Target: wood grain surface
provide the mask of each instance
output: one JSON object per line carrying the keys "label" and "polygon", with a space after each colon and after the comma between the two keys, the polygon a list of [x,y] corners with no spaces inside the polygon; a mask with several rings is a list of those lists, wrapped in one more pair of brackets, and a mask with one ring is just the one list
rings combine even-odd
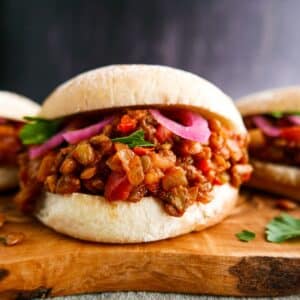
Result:
{"label": "wood grain surface", "polygon": [[[266,223],[281,212],[274,206],[274,201],[266,196],[258,195],[247,192],[240,197],[239,204],[231,216],[221,224],[202,232],[189,234],[181,237],[154,243],[130,245],[108,245],[83,242],[63,236],[43,226],[33,219],[18,220],[15,212],[9,208],[10,198],[2,198],[1,210],[6,213],[11,221],[5,224],[1,231],[3,233],[22,231],[26,237],[23,243],[12,247],[0,245],[0,299],[7,297],[18,297],[24,299],[40,296],[68,295],[81,293],[111,291],[151,291],[192,293],[222,295],[264,296],[279,295],[287,295],[300,293],[300,240],[276,244],[265,242],[264,229]],[[244,229],[248,229],[257,232],[256,239],[248,243],[239,242],[234,234]],[[291,213],[296,216],[300,216],[300,207]]]}

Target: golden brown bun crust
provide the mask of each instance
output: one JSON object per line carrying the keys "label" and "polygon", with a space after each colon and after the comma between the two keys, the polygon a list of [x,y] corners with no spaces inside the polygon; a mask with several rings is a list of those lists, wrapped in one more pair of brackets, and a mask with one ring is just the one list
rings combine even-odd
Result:
{"label": "golden brown bun crust", "polygon": [[300,111],[300,86],[292,86],[283,88],[268,90],[252,94],[244,97],[237,100],[236,104],[239,110],[243,116],[270,113],[275,111],[286,112],[296,111]]}
{"label": "golden brown bun crust", "polygon": [[23,117],[26,116],[33,116],[37,115],[40,109],[40,106],[36,103],[25,97],[17,94],[5,91],[0,91],[0,117],[3,117],[8,119],[20,121],[24,121]]}
{"label": "golden brown bun crust", "polygon": [[300,169],[295,167],[288,166],[270,163],[254,160],[251,161],[254,168],[254,171],[252,175],[251,180],[246,185],[257,188],[274,193],[280,195],[290,197],[296,200],[300,201]]}
{"label": "golden brown bun crust", "polygon": [[188,208],[184,215],[180,217],[173,217],[167,214],[162,207],[160,202],[151,197],[147,197],[136,203],[130,203],[122,201],[111,203],[100,196],[96,196],[81,194],[73,194],[66,196],[48,193],[41,200],[39,209],[36,213],[37,218],[48,226],[60,232],[73,237],[85,240],[110,243],[126,243],[147,242],[170,238],[176,236],[194,231],[198,231],[215,224],[219,222],[231,212],[236,203],[239,191],[228,184],[214,188],[213,192],[214,198],[209,204],[195,204]]}
{"label": "golden brown bun crust", "polygon": [[245,128],[239,113],[230,98],[214,85],[202,78],[190,73],[180,70],[164,66],[142,65],[115,65],[96,69],[82,74],[72,79],[58,87],[45,101],[39,116],[49,119],[66,116],[82,112],[120,107],[137,106],[153,106],[164,105],[162,106],[174,105],[185,106],[200,112],[207,116],[220,118],[224,122],[230,127],[238,132],[245,133]]}
{"label": "golden brown bun crust", "polygon": [[15,188],[18,186],[18,171],[17,167],[5,166],[0,166],[0,192]]}

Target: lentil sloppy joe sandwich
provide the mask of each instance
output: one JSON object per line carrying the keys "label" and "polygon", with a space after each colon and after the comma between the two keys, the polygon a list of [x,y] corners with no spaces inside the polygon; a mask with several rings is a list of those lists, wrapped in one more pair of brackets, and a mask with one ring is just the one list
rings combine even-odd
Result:
{"label": "lentil sloppy joe sandwich", "polygon": [[253,175],[247,184],[254,187],[268,191],[300,200],[300,100],[300,87],[289,87],[272,90],[269,90],[250,95],[240,99],[237,103],[237,105],[244,118],[245,123],[250,135],[249,153],[254,170]]}
{"label": "lentil sloppy joe sandwich", "polygon": [[25,122],[23,118],[24,114],[29,116],[37,114],[39,109],[39,105],[24,97],[7,91],[0,91],[0,191],[9,190],[7,189],[15,188],[18,184],[17,154],[24,149],[19,138],[19,134]]}
{"label": "lentil sloppy joe sandwich", "polygon": [[251,171],[247,156],[247,135],[241,117],[230,98],[209,82],[190,73],[163,66],[131,65],[102,67],[82,74],[60,86],[44,101],[39,117],[58,124],[55,133],[20,156],[21,177],[21,190],[16,199],[18,206],[25,211],[33,211],[40,221],[59,232],[85,240],[113,243],[128,243],[160,240],[202,229],[217,223],[230,213],[236,202],[240,184],[249,178]]}

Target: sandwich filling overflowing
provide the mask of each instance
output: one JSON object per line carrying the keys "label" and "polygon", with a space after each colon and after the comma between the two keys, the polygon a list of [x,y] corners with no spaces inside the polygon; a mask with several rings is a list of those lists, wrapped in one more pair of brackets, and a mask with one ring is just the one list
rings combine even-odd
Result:
{"label": "sandwich filling overflowing", "polygon": [[287,113],[275,112],[270,114],[250,116],[246,116],[244,119],[245,123],[250,135],[250,141],[249,150],[250,156],[258,160],[286,165],[296,166],[300,166],[300,115],[296,112]]}
{"label": "sandwich filling overflowing", "polygon": [[[249,178],[252,168],[248,163],[247,148],[247,136],[235,133],[216,119],[206,119],[193,112],[181,109],[173,110],[139,109],[124,109],[107,117],[94,113],[88,113],[53,121],[38,119],[27,125],[21,133],[21,137],[24,143],[29,145],[29,151],[19,156],[21,189],[16,198],[17,203],[23,211],[29,212],[33,210],[37,196],[44,191],[63,195],[75,193],[80,193],[105,196],[106,201],[118,201],[137,202],[148,195],[158,199],[169,215],[178,217],[184,214],[187,208],[196,202],[207,203],[211,200],[211,192],[214,187],[228,183],[236,187]],[[33,130],[34,135],[28,133]]]}
{"label": "sandwich filling overflowing", "polygon": [[0,117],[0,166],[17,166],[17,156],[19,152],[20,152],[22,148],[22,144],[19,138],[19,132],[23,124],[20,122],[8,120]]}

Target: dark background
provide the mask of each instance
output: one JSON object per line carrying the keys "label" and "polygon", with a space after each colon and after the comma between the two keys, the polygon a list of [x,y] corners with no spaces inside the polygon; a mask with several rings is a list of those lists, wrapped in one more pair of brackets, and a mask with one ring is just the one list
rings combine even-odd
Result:
{"label": "dark background", "polygon": [[233,97],[239,96],[261,89],[299,83],[300,67],[300,0],[136,0],[84,1],[74,0],[0,0],[0,89],[12,90],[26,95],[40,102],[58,84],[83,71],[105,65],[120,63],[137,63],[164,64],[181,68],[194,72],[212,81]]}

